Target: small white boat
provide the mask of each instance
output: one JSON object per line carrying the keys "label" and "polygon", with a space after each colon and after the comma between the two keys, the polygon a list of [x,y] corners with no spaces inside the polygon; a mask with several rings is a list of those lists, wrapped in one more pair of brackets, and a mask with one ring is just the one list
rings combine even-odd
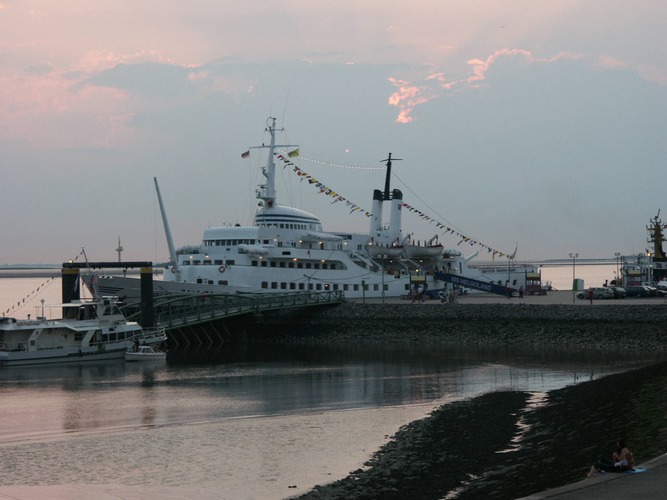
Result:
{"label": "small white boat", "polygon": [[154,350],[152,346],[146,345],[141,345],[136,348],[136,351],[132,350],[125,351],[125,361],[157,361],[166,360],[166,352]]}
{"label": "small white boat", "polygon": [[18,319],[7,317],[0,318],[0,366],[41,365],[47,364],[122,359],[125,351],[136,341],[148,344],[164,342],[166,338],[164,329],[151,330],[143,329],[137,322],[127,321],[120,309],[118,300],[114,297],[103,297],[92,301],[78,301],[50,306],[38,306],[36,318]]}
{"label": "small white boat", "polygon": [[419,259],[423,258],[434,259],[440,256],[443,252],[443,245],[439,244],[424,246],[416,245],[405,245],[405,253],[408,259]]}

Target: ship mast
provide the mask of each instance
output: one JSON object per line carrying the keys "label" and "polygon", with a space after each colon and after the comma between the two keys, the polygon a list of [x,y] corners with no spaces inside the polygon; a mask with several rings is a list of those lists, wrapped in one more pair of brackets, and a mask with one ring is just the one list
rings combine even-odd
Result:
{"label": "ship mast", "polygon": [[276,118],[270,116],[267,120],[267,128],[264,130],[270,133],[270,144],[249,148],[252,149],[258,149],[269,148],[268,152],[267,165],[262,168],[262,173],[266,179],[265,183],[260,185],[256,192],[257,198],[263,200],[265,207],[272,207],[276,201],[275,182],[275,161],[274,163],[275,148],[286,148],[299,147],[296,145],[275,145],[275,137],[276,131],[284,131],[284,129],[276,129]]}

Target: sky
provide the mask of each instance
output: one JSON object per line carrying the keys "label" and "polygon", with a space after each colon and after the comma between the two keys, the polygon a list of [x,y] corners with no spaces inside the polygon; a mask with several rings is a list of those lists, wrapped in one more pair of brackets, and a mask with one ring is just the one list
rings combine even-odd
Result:
{"label": "sky", "polygon": [[[118,237],[126,260],[167,261],[168,252],[153,183],[157,176],[176,247],[198,244],[206,227],[251,222],[258,203],[254,195],[264,157],[255,149],[247,160],[240,153],[269,140],[263,128],[271,115],[284,130],[277,139],[300,147],[292,164],[357,206],[370,210],[373,189],[384,187],[383,159],[393,153],[392,187],[401,189],[404,201],[415,210],[403,212],[403,232],[425,240],[437,235],[442,244],[487,261],[495,250],[523,261],[567,258],[573,252],[584,258],[605,258],[646,252],[648,222],[660,211],[667,220],[667,39],[667,4],[662,0],[512,0],[491,2],[479,0],[244,1],[108,0],[0,0],[0,206],[2,210],[0,264],[59,263],[76,257],[83,247],[91,261],[117,260]],[[350,213],[348,203],[336,203],[279,162],[278,201],[317,214],[327,231],[367,231],[371,221],[360,211]]]}

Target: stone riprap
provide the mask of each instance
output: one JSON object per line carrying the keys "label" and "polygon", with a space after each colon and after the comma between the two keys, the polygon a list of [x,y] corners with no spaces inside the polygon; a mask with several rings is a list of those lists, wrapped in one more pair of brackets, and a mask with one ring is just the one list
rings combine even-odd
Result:
{"label": "stone riprap", "polygon": [[357,302],[348,302],[341,305],[314,310],[304,310],[287,318],[283,315],[263,317],[260,322],[262,332],[270,331],[292,342],[320,343],[324,344],[369,343],[393,344],[412,343],[428,345],[434,343],[455,343],[461,345],[559,347],[587,348],[597,350],[613,350],[626,349],[656,351],[667,351],[667,304],[640,305],[616,303],[612,306],[588,307],[580,305],[534,305],[515,301],[505,304],[462,304],[446,305],[431,303],[420,304],[407,301],[383,304],[365,304]]}

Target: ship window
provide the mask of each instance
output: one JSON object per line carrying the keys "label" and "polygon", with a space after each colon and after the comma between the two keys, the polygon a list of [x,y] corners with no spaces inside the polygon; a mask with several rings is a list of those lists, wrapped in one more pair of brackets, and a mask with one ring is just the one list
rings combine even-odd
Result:
{"label": "ship window", "polygon": [[192,263],[192,265],[200,265],[201,263],[201,261],[199,260],[193,260]]}
{"label": "ship window", "polygon": [[319,282],[317,285],[316,283],[316,290],[322,290],[322,286]]}
{"label": "ship window", "polygon": [[306,263],[306,269],[310,269],[312,268],[312,264],[310,263]]}
{"label": "ship window", "polygon": [[343,291],[348,291],[349,289],[349,285],[345,284],[343,286]]}
{"label": "ship window", "polygon": [[333,289],[334,291],[338,291],[339,289],[339,285],[337,284],[333,284]]}
{"label": "ship window", "polygon": [[214,283],[214,281],[212,280],[208,280],[208,284],[213,285]]}
{"label": "ship window", "polygon": [[268,282],[263,281],[261,284],[261,288],[265,288],[264,289],[268,288]]}
{"label": "ship window", "polygon": [[292,282],[291,284],[290,282],[290,290],[295,290],[296,288],[296,284]]}
{"label": "ship window", "polygon": [[267,261],[261,261],[261,267],[266,267],[268,266]]}
{"label": "ship window", "polygon": [[517,281],[515,278],[513,281],[513,286],[516,286],[517,285]]}
{"label": "ship window", "polygon": [[226,260],[225,264],[228,265],[234,265],[235,263],[236,262],[232,259],[227,259],[229,260]]}
{"label": "ship window", "polygon": [[263,239],[263,244],[269,245],[267,244],[269,244],[269,240],[265,239],[264,241]]}
{"label": "ship window", "polygon": [[320,264],[318,263],[316,263],[313,265],[314,269],[320,269]]}
{"label": "ship window", "polygon": [[251,266],[257,267],[258,263],[258,261],[254,260],[252,261],[251,262]]}
{"label": "ship window", "polygon": [[287,263],[283,262],[280,262],[279,265],[279,267],[283,268],[287,267],[284,265]]}
{"label": "ship window", "polygon": [[303,263],[299,262],[297,264],[297,268],[299,269],[303,269]]}
{"label": "ship window", "polygon": [[404,286],[404,290],[407,291],[411,290],[410,289],[409,284],[405,284]]}
{"label": "ship window", "polygon": [[222,265],[223,263],[224,262],[220,259],[216,259],[214,262],[215,265]]}
{"label": "ship window", "polygon": [[199,284],[203,283],[202,282],[202,279],[201,278],[197,278],[196,282]]}
{"label": "ship window", "polygon": [[271,288],[273,289],[277,289],[278,287],[278,286],[277,282],[272,282],[271,284]]}
{"label": "ship window", "polygon": [[293,262],[289,262],[288,264],[288,268],[294,268],[294,264]]}
{"label": "ship window", "polygon": [[287,289],[287,283],[283,282],[281,282],[281,284],[280,288],[284,290]]}
{"label": "ship window", "polygon": [[299,283],[298,288],[300,290],[304,290],[305,286],[304,288],[304,283]]}
{"label": "ship window", "polygon": [[379,289],[378,285],[376,284],[375,283],[373,287],[374,291],[378,291]]}
{"label": "ship window", "polygon": [[275,261],[271,261],[270,266],[271,267],[273,268],[276,267],[276,263]]}
{"label": "ship window", "polygon": [[309,289],[307,290],[313,290],[313,284],[311,283],[309,283],[307,288]]}
{"label": "ship window", "polygon": [[218,283],[218,285],[226,285],[224,286],[228,285],[228,281],[226,280],[219,280]]}
{"label": "ship window", "polygon": [[211,260],[204,260],[203,263],[205,265],[211,265],[212,261],[211,263]]}
{"label": "ship window", "polygon": [[322,264],[322,269],[328,269],[328,265],[325,263]]}
{"label": "ship window", "polygon": [[384,284],[383,286],[383,290],[386,291],[388,291],[388,284]]}
{"label": "ship window", "polygon": [[282,255],[287,255],[287,256],[291,255],[291,251],[284,251],[283,250]]}

